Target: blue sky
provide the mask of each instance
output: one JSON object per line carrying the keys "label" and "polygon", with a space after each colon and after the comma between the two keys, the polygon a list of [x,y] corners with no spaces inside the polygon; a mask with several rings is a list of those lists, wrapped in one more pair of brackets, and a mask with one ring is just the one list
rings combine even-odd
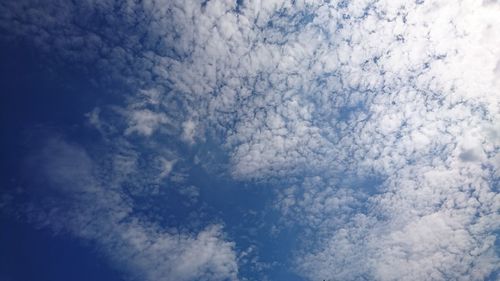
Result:
{"label": "blue sky", "polygon": [[142,280],[147,281],[242,280],[498,280],[499,266],[500,197],[498,193],[500,133],[500,57],[499,4],[493,1],[277,1],[84,1],[80,2],[19,0],[0,2],[0,109],[1,115],[0,280]]}

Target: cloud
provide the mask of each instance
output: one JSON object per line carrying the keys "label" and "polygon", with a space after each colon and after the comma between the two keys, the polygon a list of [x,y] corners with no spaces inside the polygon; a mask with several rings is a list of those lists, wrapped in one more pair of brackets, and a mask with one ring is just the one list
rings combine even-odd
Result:
{"label": "cloud", "polygon": [[[42,184],[28,203],[31,207],[23,211],[35,224],[60,232],[69,233],[75,236],[92,242],[109,258],[111,265],[115,266],[131,280],[238,280],[237,256],[234,243],[226,240],[221,225],[214,224],[194,233],[179,229],[166,228],[133,211],[133,206],[123,187],[127,177],[135,169],[127,169],[129,160],[119,160],[117,173],[96,163],[82,147],[68,142],[61,138],[53,138],[48,141],[38,156],[32,159],[37,161],[36,169],[42,169],[44,177],[48,180],[48,185],[54,192],[47,192]],[[106,170],[107,177],[101,179],[100,172]],[[186,189],[190,192],[188,196],[193,197],[196,190]]]}
{"label": "cloud", "polygon": [[[498,270],[499,258],[494,246],[495,232],[499,228],[497,182],[499,166],[498,123],[500,110],[498,100],[499,62],[498,3],[473,1],[453,2],[349,1],[318,3],[314,1],[254,1],[237,5],[237,1],[144,1],[140,4],[115,5],[114,1],[84,4],[69,4],[58,1],[39,3],[20,1],[3,3],[0,25],[9,35],[28,38],[43,49],[58,53],[64,59],[96,64],[109,78],[124,81],[131,89],[121,107],[125,121],[123,132],[129,139],[134,133],[150,139],[159,131],[189,143],[211,137],[229,156],[229,174],[236,180],[260,180],[279,185],[279,208],[285,217],[297,225],[306,220],[309,233],[318,233],[296,258],[299,272],[310,279],[441,280],[481,280]],[[375,175],[384,180],[369,192],[357,181]],[[104,26],[95,26],[95,18],[104,18]],[[161,89],[147,95],[140,89]]]}
{"label": "cloud", "polygon": [[192,120],[188,120],[182,123],[183,132],[182,130],[182,133],[181,138],[192,145],[194,143],[194,139],[196,135],[196,125]]}
{"label": "cloud", "polygon": [[167,160],[163,158],[160,158],[160,161],[162,166],[162,170],[159,176],[162,179],[168,176],[169,176],[172,171],[176,161],[174,160]]}
{"label": "cloud", "polygon": [[194,186],[184,186],[179,189],[179,192],[180,194],[189,198],[191,204],[194,204],[198,202],[200,195],[200,193],[199,188],[198,188]]}
{"label": "cloud", "polygon": [[302,185],[283,191],[278,202],[286,221],[303,226],[304,248],[297,256],[296,264],[300,271],[310,279],[351,280],[428,280],[484,280],[498,269],[499,256],[495,249],[496,232],[500,226],[497,211],[500,207],[497,194],[492,188],[488,178],[492,178],[493,171],[484,171],[476,162],[465,162],[457,158],[451,167],[441,166],[409,165],[388,178],[382,184],[382,193],[377,192],[366,199],[358,191],[355,185],[346,190],[338,186],[328,186],[331,181],[323,181],[319,178],[304,181]]}
{"label": "cloud", "polygon": [[135,133],[145,136],[151,136],[156,129],[163,124],[167,122],[167,117],[163,114],[155,113],[149,110],[138,110],[132,112],[129,123],[129,127],[126,129],[125,134],[127,135]]}

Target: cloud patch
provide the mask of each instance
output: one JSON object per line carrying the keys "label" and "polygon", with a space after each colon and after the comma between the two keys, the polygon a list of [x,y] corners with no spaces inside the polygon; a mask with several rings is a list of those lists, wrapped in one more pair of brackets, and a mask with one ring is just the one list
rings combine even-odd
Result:
{"label": "cloud patch", "polygon": [[[48,228],[57,232],[69,233],[84,240],[91,241],[110,260],[110,264],[125,274],[128,280],[238,280],[238,265],[234,242],[227,241],[221,225],[213,224],[195,233],[163,227],[134,212],[123,186],[127,179],[127,169],[119,168],[117,174],[105,167],[100,167],[82,147],[68,142],[61,138],[49,139],[37,158],[37,166],[48,181],[47,187],[53,188],[51,193],[46,190],[37,190],[28,203],[32,207],[19,211],[38,226]],[[191,200],[196,200],[196,189],[183,189]],[[106,170],[107,177],[101,178],[102,168]],[[111,181],[107,180],[111,174]]]}

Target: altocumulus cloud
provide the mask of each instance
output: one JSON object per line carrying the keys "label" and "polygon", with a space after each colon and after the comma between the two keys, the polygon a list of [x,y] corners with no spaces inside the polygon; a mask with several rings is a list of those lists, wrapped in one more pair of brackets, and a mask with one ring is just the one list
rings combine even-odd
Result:
{"label": "altocumulus cloud", "polygon": [[[0,25],[7,39],[24,38],[44,50],[56,53],[64,61],[78,62],[84,68],[91,64],[106,73],[101,79],[121,79],[128,87],[124,104],[93,110],[91,121],[106,138],[118,138],[127,145],[127,156],[135,153],[132,143],[139,137],[148,140],[160,135],[191,145],[213,141],[229,155],[227,176],[239,181],[267,182],[276,187],[276,207],[286,224],[301,225],[304,244],[296,253],[297,272],[310,280],[484,280],[499,270],[500,261],[495,243],[500,225],[498,186],[500,131],[499,123],[500,53],[500,4],[494,1],[213,1],[144,1],[140,2],[86,1],[77,4],[64,1],[9,1],[1,4]],[[152,281],[165,274],[175,280],[237,278],[237,261],[230,242],[225,242],[220,226],[212,226],[196,234],[182,234],[176,238],[160,229],[135,220],[122,224],[118,218],[128,211],[125,202],[119,200],[120,176],[115,176],[116,188],[105,188],[93,177],[85,176],[86,185],[76,186],[64,176],[81,177],[81,169],[58,175],[49,174],[65,191],[69,187],[104,200],[99,206],[115,205],[116,211],[106,221],[114,226],[111,233],[122,241],[114,247],[100,231],[102,217],[87,232],[73,231],[76,236],[87,236],[124,253],[114,258],[117,262],[130,263]],[[159,150],[174,164],[180,154],[152,141],[148,148]],[[68,145],[68,150],[79,155],[86,167],[92,162],[81,149]],[[126,258],[147,244],[147,249],[138,259]],[[193,246],[204,245],[203,255],[193,255]],[[165,267],[150,265],[150,260],[164,261]],[[192,268],[186,268],[179,260],[189,260]],[[121,167],[135,169],[124,160]],[[83,206],[79,199],[71,208]],[[94,218],[84,212],[81,219]],[[76,229],[70,223],[63,228]]]}

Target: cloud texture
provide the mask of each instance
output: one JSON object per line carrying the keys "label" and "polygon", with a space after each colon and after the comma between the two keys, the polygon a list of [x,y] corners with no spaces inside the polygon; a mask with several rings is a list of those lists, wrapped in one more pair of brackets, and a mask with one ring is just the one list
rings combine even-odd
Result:
{"label": "cloud texture", "polygon": [[135,171],[125,169],[122,164],[115,162],[112,168],[95,162],[84,149],[61,138],[48,139],[39,153],[29,160],[43,166],[37,181],[46,181],[51,190],[41,190],[33,191],[27,195],[31,197],[21,215],[39,227],[47,227],[56,233],[68,233],[89,242],[97,247],[102,254],[110,259],[112,265],[121,271],[125,271],[128,280],[237,280],[238,269],[234,244],[226,240],[221,225],[213,224],[195,233],[180,229],[163,227],[146,216],[138,214],[134,209],[136,205],[124,187],[131,183],[127,180]]}
{"label": "cloud texture", "polygon": [[[1,4],[0,26],[9,39],[22,38],[49,52],[57,53],[63,61],[76,61],[85,69],[91,64],[102,73],[102,80],[122,80],[128,90],[119,104],[95,111],[90,121],[108,137],[116,133],[129,142],[136,138],[167,137],[190,146],[213,142],[228,155],[227,175],[236,180],[268,182],[277,188],[277,207],[286,222],[302,226],[304,244],[295,258],[299,274],[312,280],[483,280],[499,270],[500,259],[495,241],[500,226],[498,184],[500,132],[499,121],[500,56],[499,3],[492,1],[218,1],[86,1],[75,3],[55,1],[9,1]],[[209,273],[212,279],[236,278],[237,270],[231,243],[223,241],[220,227],[207,228],[196,235],[173,236],[135,221],[122,225],[110,219],[120,231],[125,250],[147,247],[136,262],[154,280],[165,274],[146,262],[157,255],[167,261],[167,275],[176,280],[190,280]],[[196,258],[194,271],[176,263],[178,259]],[[207,255],[193,256],[191,250],[201,244]],[[119,114],[120,121],[106,119],[107,114]],[[116,196],[112,191],[100,191],[107,198]],[[175,247],[174,257],[164,253]]]}

